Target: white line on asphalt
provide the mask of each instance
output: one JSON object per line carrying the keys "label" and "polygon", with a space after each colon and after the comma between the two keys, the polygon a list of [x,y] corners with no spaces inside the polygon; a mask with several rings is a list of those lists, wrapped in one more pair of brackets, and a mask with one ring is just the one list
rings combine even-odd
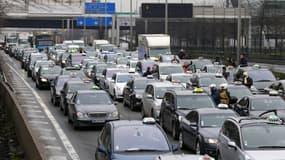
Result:
{"label": "white line on asphalt", "polygon": [[69,155],[72,159],[73,160],[80,160],[79,156],[76,152],[74,148],[66,135],[63,131],[58,123],[48,108],[37,93],[25,80],[10,64],[7,64],[22,80],[29,89],[31,89],[31,90],[42,107],[46,114],[49,119],[54,127],[57,133],[65,147]]}

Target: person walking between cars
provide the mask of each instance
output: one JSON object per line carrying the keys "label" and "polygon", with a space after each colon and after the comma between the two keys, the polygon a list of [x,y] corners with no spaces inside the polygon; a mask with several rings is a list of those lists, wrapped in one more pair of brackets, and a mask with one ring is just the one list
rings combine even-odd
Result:
{"label": "person walking between cars", "polygon": [[146,72],[143,73],[143,77],[147,77],[148,75],[152,75],[152,72],[150,67],[147,67],[147,68]]}
{"label": "person walking between cars", "polygon": [[172,61],[171,59],[171,63],[180,63],[176,56],[177,55],[174,55]]}
{"label": "person walking between cars", "polygon": [[243,75],[242,84],[248,87],[248,88],[252,88],[251,87],[253,83],[253,82],[252,78],[250,78],[247,72],[243,72]]}
{"label": "person walking between cars", "polygon": [[239,65],[242,67],[247,67],[248,65],[247,59],[246,58],[243,53],[241,55],[240,53],[240,58]]}
{"label": "person walking between cars", "polygon": [[184,59],[185,57],[185,51],[182,49],[180,49],[178,56],[180,59]]}
{"label": "person walking between cars", "polygon": [[216,105],[220,104],[220,98],[219,91],[216,86],[216,84],[212,84],[208,87],[210,87],[210,91],[211,93],[210,94]]}
{"label": "person walking between cars", "polygon": [[219,98],[220,96],[220,103],[229,105],[230,103],[230,94],[227,89],[227,84],[225,83],[223,84],[221,84],[220,87]]}

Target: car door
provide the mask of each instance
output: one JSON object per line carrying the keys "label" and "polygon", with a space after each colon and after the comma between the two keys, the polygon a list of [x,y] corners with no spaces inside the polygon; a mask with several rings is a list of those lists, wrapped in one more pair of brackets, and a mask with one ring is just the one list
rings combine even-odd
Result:
{"label": "car door", "polygon": [[[103,129],[99,139],[98,140],[97,152],[96,156],[97,160],[111,160],[111,153],[112,155],[111,146],[111,129],[110,125],[105,125],[107,126]],[[103,147],[105,149],[106,153],[105,153],[98,151],[98,147]]]}
{"label": "car door", "polygon": [[[226,159],[237,160],[241,160],[241,155],[242,153],[240,147],[240,137],[239,130],[235,123],[234,123],[230,121],[226,121],[222,129],[222,131],[219,137],[219,149],[222,159],[228,160]],[[228,142],[233,142],[236,144],[237,148],[232,148],[232,147],[228,145],[230,143]]]}
{"label": "car door", "polygon": [[115,96],[114,94],[115,92],[115,88],[116,82],[117,74],[113,74],[113,75],[110,81],[109,90],[110,95]]}
{"label": "car door", "polygon": [[68,112],[68,113],[70,117],[74,117],[73,114],[74,116],[77,111],[76,110],[77,96],[77,95],[75,92],[72,96],[72,97],[68,103],[68,109],[69,107]]}
{"label": "car door", "polygon": [[198,113],[197,111],[193,111],[189,118],[189,123],[190,121],[189,127],[188,125],[186,132],[187,130],[187,140],[189,144],[189,146],[193,149],[195,149],[197,140],[199,126],[198,128],[198,122],[199,116],[198,118]]}
{"label": "car door", "polygon": [[133,81],[131,80],[130,82],[129,80],[124,89],[124,95],[125,101],[129,104],[130,104],[130,100],[132,95],[134,94],[132,94],[133,88],[132,89],[133,83]]}
{"label": "car door", "polygon": [[162,117],[163,121],[164,122],[160,122],[164,124],[163,125],[167,130],[171,130],[171,122],[170,124],[171,120],[170,117],[173,110],[173,106],[171,106],[170,98],[171,94],[170,93],[166,93],[164,96],[163,103],[162,101],[162,106],[160,114],[162,115],[159,115],[164,117]]}

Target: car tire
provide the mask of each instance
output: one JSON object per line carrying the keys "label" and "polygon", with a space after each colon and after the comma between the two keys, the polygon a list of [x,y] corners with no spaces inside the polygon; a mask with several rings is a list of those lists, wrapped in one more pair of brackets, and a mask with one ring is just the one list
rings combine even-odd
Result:
{"label": "car tire", "polygon": [[179,134],[179,145],[180,149],[185,149],[186,147],[183,141],[183,135],[182,130]]}
{"label": "car tire", "polygon": [[113,92],[113,100],[116,101],[117,100],[116,95],[115,89]]}
{"label": "car tire", "polygon": [[146,117],[144,110],[144,107],[142,107],[141,110],[141,115],[142,119]]}
{"label": "car tire", "polygon": [[220,153],[219,152],[218,150],[216,158],[218,160],[223,160]]}
{"label": "car tire", "polygon": [[130,108],[133,112],[135,110],[134,103],[134,102],[131,98],[130,101]]}
{"label": "car tire", "polygon": [[172,136],[174,140],[178,140],[179,136],[179,131],[178,133],[177,128],[175,122],[173,122],[172,129]]}
{"label": "car tire", "polygon": [[71,124],[72,122],[72,121],[69,114],[68,115],[68,123]]}

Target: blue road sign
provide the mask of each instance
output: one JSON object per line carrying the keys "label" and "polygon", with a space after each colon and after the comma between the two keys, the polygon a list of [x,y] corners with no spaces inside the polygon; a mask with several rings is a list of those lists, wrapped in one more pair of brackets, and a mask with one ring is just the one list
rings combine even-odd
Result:
{"label": "blue road sign", "polygon": [[85,14],[114,14],[115,12],[115,3],[109,3],[111,2],[105,3],[95,2],[97,3],[85,3]]}
{"label": "blue road sign", "polygon": [[98,18],[100,17],[93,18],[89,17],[85,18],[83,17],[79,17],[78,16],[76,25],[80,27],[84,27],[84,25],[87,27],[97,27],[101,26],[106,27],[104,26],[111,27],[112,25],[112,17],[106,17]]}

